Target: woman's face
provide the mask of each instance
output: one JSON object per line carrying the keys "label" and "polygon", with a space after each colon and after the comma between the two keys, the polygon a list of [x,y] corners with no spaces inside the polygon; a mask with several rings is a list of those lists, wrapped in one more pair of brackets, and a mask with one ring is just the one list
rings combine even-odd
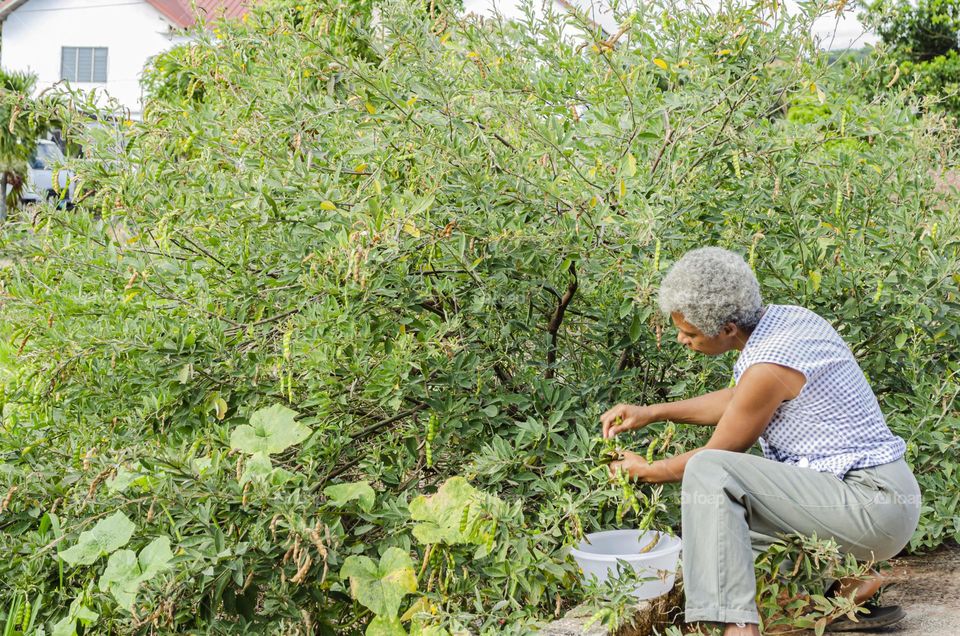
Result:
{"label": "woman's face", "polygon": [[719,355],[736,348],[742,348],[742,339],[738,338],[739,330],[734,324],[728,323],[716,336],[708,337],[699,329],[685,320],[680,312],[675,312],[670,315],[678,331],[677,338],[678,342],[689,349],[708,355]]}

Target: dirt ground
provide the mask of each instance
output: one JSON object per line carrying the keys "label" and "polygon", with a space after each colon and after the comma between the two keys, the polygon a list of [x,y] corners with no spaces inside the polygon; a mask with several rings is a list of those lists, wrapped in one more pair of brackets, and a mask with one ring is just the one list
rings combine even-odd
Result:
{"label": "dirt ground", "polygon": [[891,560],[892,569],[886,573],[890,581],[883,596],[883,605],[900,604],[908,616],[898,625],[874,632],[858,632],[862,634],[878,634],[905,636],[960,636],[960,547],[943,547],[932,553],[920,556],[909,556]]}

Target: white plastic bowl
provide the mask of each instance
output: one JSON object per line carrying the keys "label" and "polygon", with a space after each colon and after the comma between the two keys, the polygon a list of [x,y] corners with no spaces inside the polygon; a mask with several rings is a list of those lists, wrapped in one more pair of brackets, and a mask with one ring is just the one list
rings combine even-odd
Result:
{"label": "white plastic bowl", "polygon": [[673,587],[682,543],[680,538],[661,533],[660,540],[654,548],[644,554],[639,552],[654,539],[655,532],[623,529],[588,534],[571,552],[586,578],[596,577],[599,584],[616,575],[618,559],[628,562],[641,578],[648,579],[639,584],[632,594],[639,600],[653,599],[669,592]]}

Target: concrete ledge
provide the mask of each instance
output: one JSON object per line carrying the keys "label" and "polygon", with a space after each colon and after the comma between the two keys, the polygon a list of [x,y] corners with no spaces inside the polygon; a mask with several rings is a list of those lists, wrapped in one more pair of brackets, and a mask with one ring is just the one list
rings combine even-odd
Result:
{"label": "concrete ledge", "polygon": [[683,599],[682,582],[678,574],[676,584],[668,594],[648,601],[640,601],[635,605],[631,622],[615,631],[610,631],[596,623],[585,628],[595,610],[583,605],[578,606],[569,611],[563,618],[546,625],[539,633],[548,636],[651,636],[654,627],[663,627],[669,624],[670,616],[675,614],[680,609]]}

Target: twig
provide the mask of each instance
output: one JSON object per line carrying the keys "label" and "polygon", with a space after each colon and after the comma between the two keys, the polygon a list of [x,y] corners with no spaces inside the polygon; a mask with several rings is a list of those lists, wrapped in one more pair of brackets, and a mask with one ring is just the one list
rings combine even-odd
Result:
{"label": "twig", "polygon": [[571,301],[578,287],[578,281],[576,275],[575,263],[571,262],[569,269],[570,274],[573,276],[573,280],[569,283],[567,289],[556,308],[548,326],[547,330],[551,337],[551,341],[547,356],[547,369],[545,373],[545,379],[551,379],[554,377],[555,373],[554,365],[556,361],[557,349],[557,334],[562,322],[567,307]]}

